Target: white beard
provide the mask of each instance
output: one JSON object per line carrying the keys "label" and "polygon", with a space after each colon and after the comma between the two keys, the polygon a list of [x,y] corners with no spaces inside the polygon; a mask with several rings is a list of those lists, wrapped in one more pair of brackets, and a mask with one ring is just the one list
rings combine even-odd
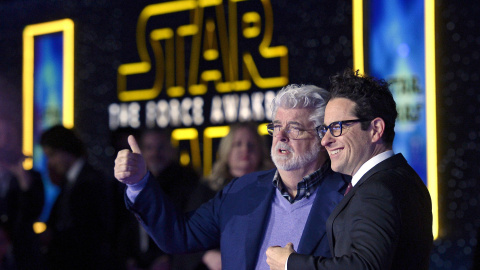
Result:
{"label": "white beard", "polygon": [[[295,154],[294,150],[287,144],[282,142],[278,142],[276,146],[271,148],[271,156],[274,163],[277,168],[286,171],[297,170],[318,159],[318,156],[321,149],[320,141],[317,141],[303,156],[299,156]],[[279,155],[278,150],[283,149],[290,151],[289,155],[285,156],[283,155]]]}

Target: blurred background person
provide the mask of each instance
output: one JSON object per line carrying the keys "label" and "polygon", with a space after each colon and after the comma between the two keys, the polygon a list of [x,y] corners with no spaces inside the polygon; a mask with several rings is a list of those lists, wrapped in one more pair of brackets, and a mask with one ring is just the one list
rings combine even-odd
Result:
{"label": "blurred background person", "polygon": [[0,223],[0,269],[5,270],[13,270],[18,269],[15,262],[13,255],[11,240],[10,233],[7,229],[4,223]]}
{"label": "blurred background person", "polygon": [[113,194],[104,175],[87,162],[87,154],[83,143],[73,130],[57,125],[43,132],[41,136],[40,143],[47,159],[49,175],[52,183],[60,187],[60,192],[54,204],[47,222],[47,261],[50,269],[117,269],[113,258],[111,242],[114,237],[110,234],[113,226],[112,218],[113,210]]}
{"label": "blurred background person", "polygon": [[[139,146],[146,161],[147,167],[178,209],[182,211],[186,211],[187,204],[199,182],[199,176],[192,168],[180,165],[177,151],[171,142],[171,132],[167,129],[156,128],[141,130],[139,134]],[[120,206],[123,210],[126,218],[123,230],[119,237],[119,257],[124,259],[125,268],[130,270],[141,269],[171,269],[171,256],[161,251],[140,225],[135,217],[124,207],[123,194],[122,189]]]}
{"label": "blurred background person", "polygon": [[[217,159],[214,164],[210,175],[203,179],[192,196],[187,207],[187,211],[195,210],[203,203],[214,197],[215,194],[225,186],[233,179],[252,172],[271,169],[274,167],[269,154],[269,147],[262,136],[258,133],[257,128],[258,124],[250,122],[234,123],[230,128],[228,135],[222,138],[219,144],[217,155]],[[211,250],[204,253],[174,256],[174,269],[178,270],[183,269],[204,269],[217,270],[221,269],[221,256],[219,250]]]}
{"label": "blurred background person", "polygon": [[41,213],[44,202],[44,192],[42,180],[40,174],[32,170],[25,171],[22,164],[24,159],[21,149],[20,133],[18,128],[14,125],[12,120],[0,116],[0,222],[5,229],[4,234],[8,232],[9,240],[12,246],[12,257],[13,255],[17,269],[41,269],[41,256],[39,238],[33,231],[33,223],[37,220]]}
{"label": "blurred background person", "polygon": [[220,142],[217,154],[218,158],[213,166],[211,175],[206,178],[206,182],[210,188],[216,192],[220,190],[230,182],[234,178],[239,177],[252,172],[260,170],[265,170],[273,168],[273,164],[270,157],[268,148],[262,136],[258,134],[257,124],[248,122],[244,123],[238,123],[231,126],[229,134],[223,138]]}
{"label": "blurred background person", "polygon": [[177,151],[171,143],[171,131],[166,129],[155,128],[153,129],[147,129],[142,132],[140,136],[139,145],[146,162],[148,170],[152,173],[160,184],[162,188],[175,204],[179,208],[185,211],[187,203],[192,193],[195,189],[199,181],[199,175],[191,168],[187,166],[183,166],[179,163],[179,159]]}

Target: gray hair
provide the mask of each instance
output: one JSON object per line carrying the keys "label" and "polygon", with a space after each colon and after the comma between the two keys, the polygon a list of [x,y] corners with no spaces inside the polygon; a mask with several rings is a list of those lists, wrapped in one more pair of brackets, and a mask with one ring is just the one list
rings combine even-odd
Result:
{"label": "gray hair", "polygon": [[322,125],[324,122],[324,114],[326,105],[330,96],[329,92],[322,88],[312,85],[302,85],[292,84],[284,87],[279,91],[272,103],[272,119],[275,119],[278,108],[285,108],[289,109],[298,108],[302,108],[313,109],[313,112],[308,119],[315,124],[315,127]]}

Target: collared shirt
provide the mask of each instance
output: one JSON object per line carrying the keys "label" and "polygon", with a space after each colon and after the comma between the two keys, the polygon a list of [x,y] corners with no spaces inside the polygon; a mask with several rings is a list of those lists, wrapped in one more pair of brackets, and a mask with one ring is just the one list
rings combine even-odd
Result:
{"label": "collared shirt", "polygon": [[394,154],[393,150],[388,150],[386,151],[381,153],[373,157],[363,164],[359,169],[353,176],[351,182],[353,187],[359,181],[361,177],[367,173],[368,171],[381,162],[393,156]]}
{"label": "collared shirt", "polygon": [[69,169],[66,174],[66,178],[68,182],[70,185],[74,184],[79,174],[85,163],[85,159],[79,157]]}
{"label": "collared shirt", "polygon": [[306,197],[307,198],[313,193],[320,182],[324,179],[330,168],[330,160],[327,160],[321,168],[310,174],[304,177],[297,185],[297,193],[294,199],[289,194],[287,190],[284,186],[283,182],[279,173],[277,170],[273,179],[273,183],[274,187],[278,188],[284,198],[285,198],[292,204]]}

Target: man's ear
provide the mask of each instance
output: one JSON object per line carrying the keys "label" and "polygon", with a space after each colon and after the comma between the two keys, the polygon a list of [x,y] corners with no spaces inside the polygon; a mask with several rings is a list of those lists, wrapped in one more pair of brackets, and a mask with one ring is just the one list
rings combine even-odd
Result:
{"label": "man's ear", "polygon": [[371,121],[372,133],[372,142],[378,142],[382,138],[385,128],[385,123],[383,119],[379,117],[377,117]]}

